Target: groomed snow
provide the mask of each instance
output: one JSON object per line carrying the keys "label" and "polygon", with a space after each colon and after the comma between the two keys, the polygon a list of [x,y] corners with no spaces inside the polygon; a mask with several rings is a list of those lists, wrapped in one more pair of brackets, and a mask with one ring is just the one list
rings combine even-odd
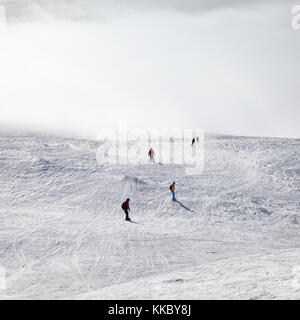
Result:
{"label": "groomed snow", "polygon": [[[74,299],[78,298],[95,299],[158,299],[162,298],[187,299],[253,299],[300,298],[300,251],[299,209],[300,205],[300,140],[289,139],[212,136],[205,136],[205,156],[204,171],[200,174],[186,175],[183,166],[167,164],[139,164],[127,166],[115,166],[96,155],[102,142],[50,136],[0,136],[0,266],[6,270],[6,290],[0,290],[0,299]],[[131,200],[131,217],[137,224],[125,222],[120,205],[128,196]],[[179,202],[172,202],[169,185],[176,180],[176,195]]]}
{"label": "groomed snow", "polygon": [[261,255],[250,255],[245,257],[228,259],[223,260],[161,275],[147,277],[118,285],[114,285],[95,291],[77,296],[76,299],[125,299],[161,299],[170,299],[174,300],[181,299],[244,299],[300,299],[300,268],[295,268],[299,262],[300,249],[289,249],[287,250],[280,250],[273,253]]}

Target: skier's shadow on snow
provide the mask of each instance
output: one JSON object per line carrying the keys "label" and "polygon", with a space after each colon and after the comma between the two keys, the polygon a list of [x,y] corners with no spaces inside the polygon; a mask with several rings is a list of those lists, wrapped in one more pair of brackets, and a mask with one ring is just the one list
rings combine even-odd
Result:
{"label": "skier's shadow on snow", "polygon": [[195,212],[194,211],[185,206],[185,205],[176,199],[172,200],[177,203],[182,207],[187,210],[191,212]]}
{"label": "skier's shadow on snow", "polygon": [[130,220],[129,222],[136,224],[138,224],[142,225],[142,223]]}

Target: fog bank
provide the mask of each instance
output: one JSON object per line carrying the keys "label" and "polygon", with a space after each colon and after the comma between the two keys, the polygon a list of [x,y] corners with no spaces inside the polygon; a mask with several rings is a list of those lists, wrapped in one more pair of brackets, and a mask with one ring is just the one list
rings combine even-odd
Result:
{"label": "fog bank", "polygon": [[117,127],[120,121],[127,122],[129,127],[158,128],[203,128],[208,131],[228,134],[261,136],[300,137],[299,120],[300,31],[293,30],[290,25],[292,1],[249,1],[243,5],[236,1],[128,1],[126,7],[119,1],[81,1],[8,1],[2,2],[7,10],[7,27],[0,30],[0,123],[28,128],[41,128],[46,130],[75,132],[95,136],[102,127]]}

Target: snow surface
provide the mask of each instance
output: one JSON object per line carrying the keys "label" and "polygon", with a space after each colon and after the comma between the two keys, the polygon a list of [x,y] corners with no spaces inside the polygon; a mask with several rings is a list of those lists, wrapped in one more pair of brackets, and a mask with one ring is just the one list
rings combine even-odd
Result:
{"label": "snow surface", "polygon": [[[213,136],[205,136],[205,156],[204,171],[200,174],[186,175],[183,166],[167,164],[138,164],[127,166],[115,166],[105,159],[99,159],[98,151],[103,142],[51,136],[0,136],[0,266],[6,269],[6,290],[0,290],[0,299],[170,299],[291,299],[300,298],[300,161],[300,139],[290,139]],[[126,223],[120,205],[128,196],[131,200],[131,217],[136,223]],[[169,185],[176,180],[176,196],[179,202],[172,202]]]}

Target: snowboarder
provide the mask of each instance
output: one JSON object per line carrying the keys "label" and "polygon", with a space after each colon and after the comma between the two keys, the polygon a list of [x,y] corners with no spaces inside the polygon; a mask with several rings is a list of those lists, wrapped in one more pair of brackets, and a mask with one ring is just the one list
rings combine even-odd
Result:
{"label": "snowboarder", "polygon": [[129,219],[128,211],[130,211],[129,202],[130,199],[128,199],[130,198],[126,199],[125,203],[124,201],[121,207],[124,211],[126,216],[125,219],[125,221],[131,221],[130,217]]}
{"label": "snowboarder", "polygon": [[148,153],[149,158],[150,156],[150,161],[153,162],[155,162],[154,158],[155,154],[154,150],[151,148],[150,149]]}
{"label": "snowboarder", "polygon": [[173,182],[172,186],[171,184],[169,188],[172,193],[172,199],[173,201],[176,200],[175,195],[175,182]]}
{"label": "snowboarder", "polygon": [[192,145],[191,146],[193,147],[195,142],[195,138],[193,138],[192,141]]}

